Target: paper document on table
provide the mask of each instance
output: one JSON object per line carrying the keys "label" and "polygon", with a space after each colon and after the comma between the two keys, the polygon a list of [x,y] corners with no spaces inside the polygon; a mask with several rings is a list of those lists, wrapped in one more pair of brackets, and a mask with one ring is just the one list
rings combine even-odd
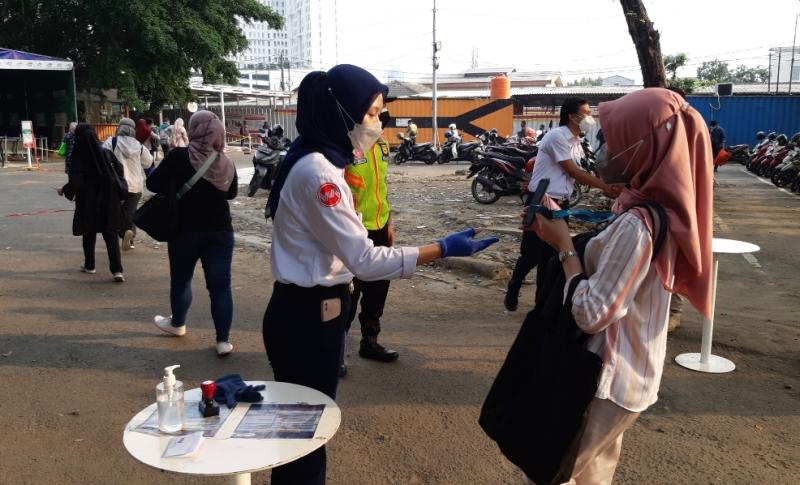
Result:
{"label": "paper document on table", "polygon": [[178,457],[185,457],[187,458],[196,455],[203,441],[203,432],[200,431],[181,436],[176,436],[169,441],[162,456],[163,458]]}
{"label": "paper document on table", "polygon": [[314,437],[318,425],[325,406],[324,404],[291,404],[258,403],[252,404],[232,435],[233,438],[268,439],[310,439]]}
{"label": "paper document on table", "polygon": [[[186,434],[199,431],[202,431],[204,437],[209,438],[214,437],[232,411],[225,406],[220,406],[220,415],[206,418],[200,413],[198,405],[200,401],[185,401],[185,425],[182,434]],[[141,424],[132,429],[135,431],[150,434],[160,435],[158,428],[158,414],[156,410]]]}

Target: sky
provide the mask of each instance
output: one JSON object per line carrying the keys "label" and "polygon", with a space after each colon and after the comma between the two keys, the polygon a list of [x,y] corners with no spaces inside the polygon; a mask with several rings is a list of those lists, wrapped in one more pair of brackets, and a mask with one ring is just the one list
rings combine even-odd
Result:
{"label": "sky", "polygon": [[[478,67],[513,67],[520,71],[560,71],[564,80],[620,74],[642,83],[637,56],[618,0],[437,0],[437,38],[442,44],[439,73],[457,73],[470,68],[474,47],[478,50]],[[752,67],[768,65],[768,49],[779,45],[791,46],[795,27],[795,17],[800,11],[800,0],[644,0],[648,13],[661,35],[662,54],[687,53],[690,61],[678,76],[694,76],[701,62],[717,58],[729,62],[731,68],[741,64]],[[431,75],[432,10],[433,0],[336,0],[338,23],[338,62],[356,64],[368,69],[384,80],[392,70],[405,71],[405,79],[410,81]]]}

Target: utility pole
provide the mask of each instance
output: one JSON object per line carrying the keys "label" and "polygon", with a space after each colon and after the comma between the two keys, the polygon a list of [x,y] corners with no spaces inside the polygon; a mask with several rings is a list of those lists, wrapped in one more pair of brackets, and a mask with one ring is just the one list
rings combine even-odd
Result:
{"label": "utility pole", "polygon": [[796,19],[794,33],[792,48],[791,54],[792,56],[790,66],[789,85],[788,89],[788,93],[791,94],[792,90],[792,83],[794,72],[795,53],[796,45],[796,37],[797,31],[798,15],[796,15]]}
{"label": "utility pole", "polygon": [[432,61],[432,138],[435,147],[438,147],[438,134],[437,111],[437,71],[439,66],[437,53],[440,49],[440,43],[437,42],[436,37],[436,0],[433,0],[433,40],[432,44],[433,48]]}

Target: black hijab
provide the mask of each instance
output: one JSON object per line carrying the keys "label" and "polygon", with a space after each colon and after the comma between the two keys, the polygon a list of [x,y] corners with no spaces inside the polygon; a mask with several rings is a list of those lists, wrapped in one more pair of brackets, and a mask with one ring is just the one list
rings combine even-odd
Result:
{"label": "black hijab", "polygon": [[357,66],[346,64],[340,64],[326,72],[318,71],[309,73],[300,84],[298,94],[296,126],[299,134],[298,138],[292,143],[285,158],[281,163],[266,206],[266,218],[274,217],[279,203],[280,193],[290,171],[297,161],[306,155],[316,152],[320,153],[335,166],[342,169],[353,160],[353,148],[348,136],[355,123],[360,123],[379,93],[387,96],[389,89],[367,71]]}
{"label": "black hijab", "polygon": [[72,165],[78,170],[87,174],[104,175],[108,174],[108,165],[103,156],[102,149],[94,128],[90,124],[84,123],[79,123],[75,129],[72,159]]}

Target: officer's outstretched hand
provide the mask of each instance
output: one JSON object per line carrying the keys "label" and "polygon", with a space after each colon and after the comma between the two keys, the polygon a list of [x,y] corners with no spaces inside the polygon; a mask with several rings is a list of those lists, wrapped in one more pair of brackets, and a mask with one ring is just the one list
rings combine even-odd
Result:
{"label": "officer's outstretched hand", "polygon": [[439,241],[442,258],[457,256],[457,257],[470,256],[499,241],[498,237],[492,237],[484,239],[478,240],[473,239],[477,232],[474,228],[469,228],[459,232],[453,233],[448,235]]}

